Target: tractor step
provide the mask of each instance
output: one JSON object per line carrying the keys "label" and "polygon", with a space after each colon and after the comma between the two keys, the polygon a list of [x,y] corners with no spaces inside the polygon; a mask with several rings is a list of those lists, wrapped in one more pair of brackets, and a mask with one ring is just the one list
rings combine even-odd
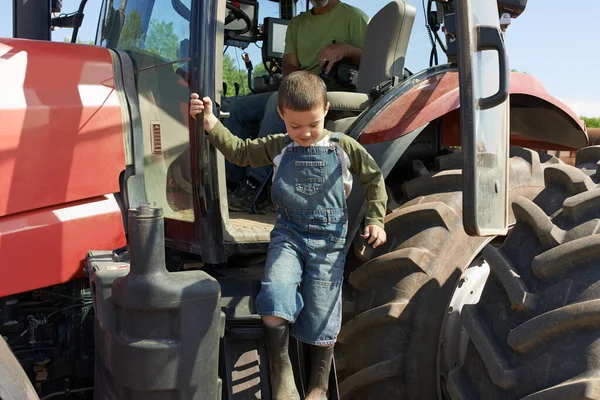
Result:
{"label": "tractor step", "polygon": [[224,337],[222,343],[222,362],[225,368],[225,375],[227,399],[231,400],[270,399],[270,388],[268,362],[268,356],[263,337],[264,333],[260,319],[256,320],[227,321]]}
{"label": "tractor step", "polygon": [[[257,270],[255,274],[251,274],[253,270],[247,268],[239,270],[227,269],[228,276],[218,278],[222,290],[221,305],[226,317],[225,333],[221,345],[221,376],[225,382],[226,391],[224,398],[230,400],[271,399],[268,355],[264,338],[264,331],[261,318],[257,313],[255,301],[260,289],[260,279],[263,270]],[[310,359],[308,348],[290,336],[289,351],[297,387],[302,399],[304,398],[308,383]],[[339,400],[339,393],[334,359],[329,382],[329,400]]]}
{"label": "tractor step", "polygon": [[[260,319],[257,315],[240,319],[227,320],[222,346],[222,364],[225,368],[225,378],[227,390],[227,400],[238,400],[271,399],[267,348],[264,341],[264,330]],[[290,358],[292,362],[297,387],[301,397],[305,397],[308,384],[309,368],[310,362],[308,349],[300,342],[290,336]],[[329,380],[329,400],[339,400],[336,369],[334,360]]]}

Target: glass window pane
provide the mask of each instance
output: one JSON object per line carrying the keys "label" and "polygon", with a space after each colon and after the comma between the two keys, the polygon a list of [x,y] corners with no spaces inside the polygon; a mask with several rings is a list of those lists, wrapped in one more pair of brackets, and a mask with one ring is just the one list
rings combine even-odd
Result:
{"label": "glass window pane", "polygon": [[188,62],[172,63],[189,57],[189,12],[191,0],[107,0],[105,22],[99,39],[103,46],[126,50],[133,60],[136,70],[136,82],[143,134],[144,155],[144,178],[147,198],[153,206],[162,207],[166,218],[190,221],[194,220],[188,122],[188,103],[189,95]]}

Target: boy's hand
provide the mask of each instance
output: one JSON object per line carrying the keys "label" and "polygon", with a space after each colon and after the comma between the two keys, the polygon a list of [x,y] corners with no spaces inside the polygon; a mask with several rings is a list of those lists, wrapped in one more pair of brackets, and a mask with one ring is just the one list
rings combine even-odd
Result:
{"label": "boy's hand", "polygon": [[206,132],[210,132],[214,127],[217,124],[218,120],[214,115],[212,111],[212,101],[209,97],[205,97],[200,101],[198,93],[191,93],[190,108],[190,114],[194,119],[196,116],[204,111],[204,128]]}
{"label": "boy's hand", "polygon": [[387,239],[386,233],[384,229],[376,225],[370,225],[365,228],[363,239],[369,239],[367,243],[372,244],[372,247],[375,248],[385,243]]}

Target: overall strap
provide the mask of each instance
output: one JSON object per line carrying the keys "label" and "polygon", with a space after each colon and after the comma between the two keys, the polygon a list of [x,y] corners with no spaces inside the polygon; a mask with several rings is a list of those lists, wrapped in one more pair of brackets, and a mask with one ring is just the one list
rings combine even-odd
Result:
{"label": "overall strap", "polygon": [[339,143],[340,139],[344,134],[340,132],[333,132],[330,137],[331,140],[335,142]]}

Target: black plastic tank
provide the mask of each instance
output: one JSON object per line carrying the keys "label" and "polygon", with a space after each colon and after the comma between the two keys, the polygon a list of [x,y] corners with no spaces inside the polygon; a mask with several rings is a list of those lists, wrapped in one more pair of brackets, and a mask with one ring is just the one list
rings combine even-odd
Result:
{"label": "black plastic tank", "polygon": [[130,269],[126,275],[125,262],[111,263],[105,252],[92,252],[87,256],[96,313],[95,330],[96,350],[95,399],[169,400],[173,399],[220,399],[222,388],[218,375],[219,341],[224,331],[224,317],[220,309],[220,287],[217,281],[203,271],[168,272],[165,265],[164,226],[162,210],[144,205],[129,212]]}

